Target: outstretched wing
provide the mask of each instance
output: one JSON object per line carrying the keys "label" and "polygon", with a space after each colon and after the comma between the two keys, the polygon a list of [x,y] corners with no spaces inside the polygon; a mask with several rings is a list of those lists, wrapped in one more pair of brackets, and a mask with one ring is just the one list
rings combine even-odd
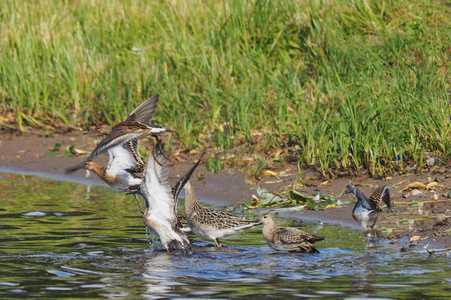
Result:
{"label": "outstretched wing", "polygon": [[378,187],[369,198],[369,201],[373,203],[373,205],[377,211],[382,211],[381,207],[380,209],[380,204],[382,201],[387,205],[388,209],[391,209],[391,201],[389,192],[389,188],[386,186],[381,186],[383,187]]}
{"label": "outstretched wing", "polygon": [[151,97],[138,106],[127,118],[126,121],[135,121],[146,124],[149,124],[155,113],[156,109],[159,100],[159,96],[158,94],[156,95]]}
{"label": "outstretched wing", "polygon": [[97,146],[90,155],[87,160],[91,160],[95,157],[106,151],[110,148],[133,140],[140,139],[153,134],[158,135],[162,135],[166,134],[171,131],[161,126],[155,125],[146,125],[134,122],[127,122],[123,122],[118,124],[113,128],[112,132],[103,139]]}
{"label": "outstretched wing", "polygon": [[201,162],[202,159],[205,153],[205,150],[204,150],[198,161],[192,166],[180,180],[176,183],[172,189],[174,199],[177,203],[178,199],[178,197],[181,191],[184,187],[187,182],[190,178],[195,170]]}
{"label": "outstretched wing", "polygon": [[392,208],[392,204],[390,196],[389,189],[388,187],[384,187],[384,191],[383,193],[382,200],[387,206],[388,210],[391,210]]}
{"label": "outstretched wing", "polygon": [[144,196],[146,202],[146,206],[148,209],[158,213],[161,218],[168,221],[172,224],[175,224],[176,218],[174,211],[175,204],[170,186],[168,182],[168,168],[167,161],[161,151],[160,147],[155,147],[155,156],[150,154],[144,171],[141,192]]}
{"label": "outstretched wing", "polygon": [[354,185],[350,184],[348,184],[347,187],[347,189],[353,193],[356,197],[358,201],[357,200],[358,204],[360,202],[363,208],[369,210],[373,210],[374,208],[368,198],[358,189]]}

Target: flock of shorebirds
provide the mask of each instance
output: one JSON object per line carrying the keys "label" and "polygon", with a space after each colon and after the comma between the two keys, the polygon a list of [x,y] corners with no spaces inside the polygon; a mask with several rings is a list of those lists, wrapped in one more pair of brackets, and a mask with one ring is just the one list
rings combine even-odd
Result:
{"label": "flock of shorebirds", "polygon": [[[190,233],[215,242],[216,247],[221,248],[220,239],[263,224],[262,234],[270,247],[276,250],[287,251],[297,251],[307,253],[319,253],[312,243],[323,240],[324,237],[308,233],[292,227],[278,227],[273,214],[266,213],[256,220],[247,220],[224,211],[203,206],[197,199],[190,177],[201,162],[203,155],[173,187],[168,182],[169,171],[162,138],[173,131],[151,122],[157,108],[159,96],[157,95],[148,99],[136,108],[124,121],[113,126],[100,125],[84,134],[94,134],[104,137],[81,166],[76,166],[66,171],[71,172],[81,169],[92,171],[110,186],[118,191],[133,194],[143,215],[145,225],[155,234],[159,236],[161,242],[167,251],[176,250],[190,250],[190,241],[185,234]],[[367,235],[369,250],[370,242],[369,235],[373,234],[376,239],[375,225],[381,208],[379,204],[383,201],[391,210],[390,194],[387,187],[380,187],[368,198],[350,183],[346,188],[358,198],[352,216],[361,225],[362,229]],[[151,139],[153,148],[145,164],[139,153],[139,140],[146,138]],[[177,211],[178,196],[183,188],[185,192],[185,215]],[[94,162],[95,157],[107,151],[109,159],[106,167]],[[139,196],[143,199],[144,206],[142,208]]]}

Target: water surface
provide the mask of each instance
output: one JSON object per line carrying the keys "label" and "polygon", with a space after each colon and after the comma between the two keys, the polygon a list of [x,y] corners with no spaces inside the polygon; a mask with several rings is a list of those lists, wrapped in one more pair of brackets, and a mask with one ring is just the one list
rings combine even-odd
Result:
{"label": "water surface", "polygon": [[[379,246],[379,252],[368,255],[365,249],[366,241],[360,231],[319,223],[303,224],[300,228],[313,233],[326,236],[326,240],[317,244],[320,254],[313,255],[277,252],[268,247],[262,236],[260,227],[223,240],[224,249],[214,249],[213,243],[194,237],[192,254],[186,255],[162,252],[160,243],[149,235],[143,224],[142,217],[132,196],[121,195],[107,188],[53,180],[30,176],[0,173],[0,298],[125,298],[130,299],[155,298],[247,298],[260,295],[278,299],[287,297],[341,299],[377,298],[381,299],[448,299],[451,295],[451,273],[450,260],[441,255],[430,256],[422,252],[401,253],[385,242]],[[280,225],[296,226],[296,220],[279,220]]]}

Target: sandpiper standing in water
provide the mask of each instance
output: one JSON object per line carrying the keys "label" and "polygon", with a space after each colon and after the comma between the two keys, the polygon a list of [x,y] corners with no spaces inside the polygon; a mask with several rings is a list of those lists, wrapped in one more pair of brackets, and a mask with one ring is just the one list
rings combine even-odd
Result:
{"label": "sandpiper standing in water", "polygon": [[370,251],[370,242],[369,235],[374,234],[375,245],[377,243],[377,237],[375,227],[379,214],[383,210],[380,206],[380,202],[383,201],[387,206],[388,210],[391,210],[391,201],[388,187],[384,186],[377,188],[370,197],[369,199],[359,190],[353,184],[348,184],[347,189],[355,195],[357,199],[357,203],[355,205],[353,210],[352,215],[354,219],[361,227],[367,238],[367,243],[368,251]]}
{"label": "sandpiper standing in water", "polygon": [[258,220],[254,221],[246,220],[242,218],[220,210],[205,207],[198,202],[194,190],[190,181],[188,181],[185,186],[185,215],[187,222],[193,233],[202,238],[213,240],[218,248],[222,247],[219,241],[219,239],[230,236],[260,224]]}
{"label": "sandpiper standing in water", "polygon": [[260,217],[260,222],[264,224],[262,231],[263,236],[271,248],[281,251],[297,251],[305,253],[320,253],[312,244],[325,238],[323,237],[311,234],[295,228],[287,227],[278,227],[276,223],[273,215],[269,213],[266,213]]}

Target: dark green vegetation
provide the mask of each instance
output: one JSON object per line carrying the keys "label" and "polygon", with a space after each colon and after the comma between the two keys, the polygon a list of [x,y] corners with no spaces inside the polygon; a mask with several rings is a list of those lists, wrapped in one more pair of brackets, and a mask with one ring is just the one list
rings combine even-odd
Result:
{"label": "dark green vegetation", "polygon": [[[6,1],[0,10],[0,126],[22,130],[26,125],[48,128],[89,125],[101,122],[116,123],[150,95],[160,93],[161,101],[155,122],[166,125],[176,131],[174,141],[189,149],[210,145],[226,152],[209,161],[211,168],[217,170],[229,165],[244,166],[257,173],[287,159],[295,159],[306,165],[314,166],[327,175],[342,171],[380,176],[416,164],[417,171],[423,167],[425,152],[432,152],[447,161],[450,155],[450,96],[451,10],[446,1],[288,1],[121,1]],[[279,148],[286,150],[280,155],[274,155]],[[227,155],[242,151],[249,155]],[[398,162],[392,160],[398,156],[403,158]]]}

